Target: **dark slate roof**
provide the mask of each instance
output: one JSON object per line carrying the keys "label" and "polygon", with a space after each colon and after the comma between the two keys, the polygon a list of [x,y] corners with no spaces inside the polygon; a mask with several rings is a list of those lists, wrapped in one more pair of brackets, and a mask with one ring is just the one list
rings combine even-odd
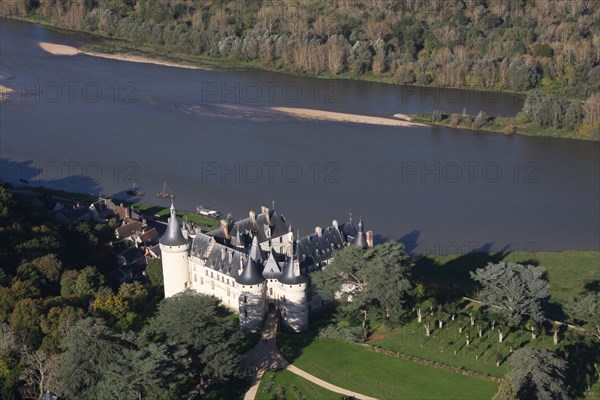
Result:
{"label": "dark slate roof", "polygon": [[294,264],[298,255],[297,253],[296,256],[289,256],[286,258],[284,266],[281,274],[278,279],[280,283],[290,285],[306,283],[306,278],[300,273],[297,275],[295,275],[294,270]]}
{"label": "dark slate roof", "polygon": [[322,229],[321,237],[316,232],[299,240],[297,245],[298,249],[297,253],[300,255],[300,267],[303,272],[308,272],[316,265],[331,258],[334,252],[344,247],[346,243],[343,236],[339,230],[332,226]]}
{"label": "dark slate roof", "polygon": [[213,238],[203,233],[198,233],[193,240],[191,247],[191,255],[198,258],[206,259],[206,253],[209,246],[211,242],[215,242]]}
{"label": "dark slate roof", "polygon": [[366,235],[364,231],[364,227],[361,220],[360,222],[359,220],[358,228],[358,232],[356,237],[353,242],[354,245],[363,249],[367,248],[368,246],[366,238]]}
{"label": "dark slate roof", "polygon": [[351,219],[350,221],[339,225],[339,230],[341,233],[346,243],[350,243],[356,238],[358,231],[356,227],[352,222]]}
{"label": "dark slate roof", "polygon": [[243,270],[241,274],[235,279],[238,284],[247,285],[254,285],[259,284],[265,281],[265,279],[262,274],[260,266],[257,261],[250,257],[249,257]]}
{"label": "dark slate roof", "polygon": [[[264,213],[257,214],[254,222],[250,217],[235,221],[228,219],[227,222],[229,229],[229,236],[228,238],[222,226],[212,231],[208,232],[209,236],[214,236],[219,242],[229,244],[234,241],[239,232],[239,235],[242,242],[246,247],[250,245],[253,236],[257,236],[259,243],[269,240],[269,238],[278,237],[287,233],[289,229],[289,225],[283,216],[279,216],[275,210],[269,210],[268,215]],[[267,230],[270,230],[270,236],[267,236]]]}
{"label": "dark slate roof", "polygon": [[173,206],[171,206],[171,216],[168,223],[167,229],[164,235],[160,238],[160,243],[167,246],[177,246],[185,244],[189,241],[183,236],[180,225]]}
{"label": "dark slate roof", "polygon": [[129,265],[137,262],[142,260],[144,256],[144,252],[135,246],[131,246],[119,253],[117,256],[120,265]]}
{"label": "dark slate roof", "polygon": [[216,271],[224,274],[233,278],[237,277],[241,265],[242,265],[246,258],[245,254],[217,243],[214,243],[207,256],[205,264],[208,267]]}

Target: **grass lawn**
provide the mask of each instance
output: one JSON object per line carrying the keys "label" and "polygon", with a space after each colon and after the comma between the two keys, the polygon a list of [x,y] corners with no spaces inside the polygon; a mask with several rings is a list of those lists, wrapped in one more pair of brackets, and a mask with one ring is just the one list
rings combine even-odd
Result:
{"label": "grass lawn", "polygon": [[497,390],[497,385],[492,382],[459,374],[372,352],[359,345],[326,339],[313,339],[305,335],[279,334],[278,345],[283,355],[298,367],[335,385],[367,395],[382,399],[490,399]]}
{"label": "grass lawn", "polygon": [[548,310],[560,318],[564,317],[560,304],[564,304],[575,295],[588,290],[597,290],[600,283],[600,252],[592,251],[567,251],[563,252],[520,252],[487,254],[485,253],[455,254],[444,256],[428,256],[417,259],[415,269],[415,278],[419,280],[450,297],[464,295],[474,295],[475,285],[471,279],[469,273],[477,268],[485,267],[489,261],[495,263],[501,261],[539,265],[547,269],[547,277],[550,284],[551,294]]}
{"label": "grass lawn", "polygon": [[265,373],[262,378],[260,384],[256,397],[257,400],[271,400],[275,395],[282,396],[279,398],[292,399],[298,399],[339,400],[342,395],[337,393],[332,392],[314,384],[309,381],[290,372],[285,370],[270,370]]}
{"label": "grass lawn", "polygon": [[[491,376],[500,377],[504,376],[508,370],[507,359],[510,347],[516,349],[532,342],[530,332],[514,329],[509,332],[507,328],[496,325],[496,330],[491,330],[488,322],[481,322],[483,329],[482,339],[478,337],[477,320],[474,326],[470,326],[470,318],[466,315],[461,315],[454,322],[447,317],[442,329],[438,329],[436,322],[437,316],[425,315],[423,321],[425,323],[429,322],[432,328],[430,337],[426,337],[423,324],[418,324],[416,320],[392,330],[381,327],[377,329],[371,337],[370,344],[404,354],[425,359]],[[537,347],[554,349],[552,334],[548,333],[544,335],[539,335],[533,344]],[[502,329],[504,336],[503,344],[498,342],[498,328]],[[497,356],[500,355],[501,362],[500,366],[496,368]],[[467,334],[470,342],[469,346],[466,345]],[[564,341],[561,334],[560,349]],[[463,331],[458,333],[461,326]]]}

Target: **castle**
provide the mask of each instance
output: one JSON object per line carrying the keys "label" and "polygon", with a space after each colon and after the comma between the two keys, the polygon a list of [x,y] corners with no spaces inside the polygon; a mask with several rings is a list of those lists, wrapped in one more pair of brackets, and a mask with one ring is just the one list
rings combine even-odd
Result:
{"label": "castle", "polygon": [[310,274],[322,268],[331,260],[335,251],[349,245],[354,245],[364,248],[373,245],[373,233],[364,231],[362,221],[356,226],[351,221],[341,224],[334,220],[331,226],[324,228],[317,227],[313,234],[300,238],[295,238],[290,224],[273,209],[262,206],[260,214],[250,211],[248,217],[237,221],[230,217],[221,221],[221,227],[207,233],[197,232],[186,223],[180,223],[171,204],[171,212],[166,231],[159,241],[162,259],[165,297],[169,297],[188,289],[217,297],[225,307],[240,315],[240,329],[249,330],[261,328],[267,313],[278,313],[283,327],[286,331],[299,332],[308,328],[308,311],[323,306],[323,301],[310,284]]}

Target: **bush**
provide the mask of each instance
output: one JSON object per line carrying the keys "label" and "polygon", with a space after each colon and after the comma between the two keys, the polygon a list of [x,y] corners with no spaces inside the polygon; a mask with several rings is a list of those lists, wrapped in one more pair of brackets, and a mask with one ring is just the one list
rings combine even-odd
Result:
{"label": "bush", "polygon": [[320,330],[318,336],[321,338],[333,339],[340,340],[351,343],[358,342],[362,340],[362,331],[360,327],[356,326],[346,326],[328,325]]}
{"label": "bush", "polygon": [[511,123],[508,123],[504,129],[503,133],[508,136],[515,134],[517,131],[516,127]]}
{"label": "bush", "polygon": [[549,45],[546,43],[535,43],[532,47],[532,55],[536,57],[552,57],[554,53],[553,48]]}
{"label": "bush", "polygon": [[473,123],[472,127],[475,129],[479,129],[484,126],[490,121],[490,117],[484,112],[480,111],[474,120]]}

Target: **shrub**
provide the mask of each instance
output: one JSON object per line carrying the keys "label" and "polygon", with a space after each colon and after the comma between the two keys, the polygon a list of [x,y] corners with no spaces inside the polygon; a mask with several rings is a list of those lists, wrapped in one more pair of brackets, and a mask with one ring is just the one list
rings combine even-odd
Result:
{"label": "shrub", "polygon": [[319,331],[319,338],[335,339],[340,340],[351,343],[361,341],[362,339],[362,331],[360,327],[354,326],[348,326],[328,325]]}

